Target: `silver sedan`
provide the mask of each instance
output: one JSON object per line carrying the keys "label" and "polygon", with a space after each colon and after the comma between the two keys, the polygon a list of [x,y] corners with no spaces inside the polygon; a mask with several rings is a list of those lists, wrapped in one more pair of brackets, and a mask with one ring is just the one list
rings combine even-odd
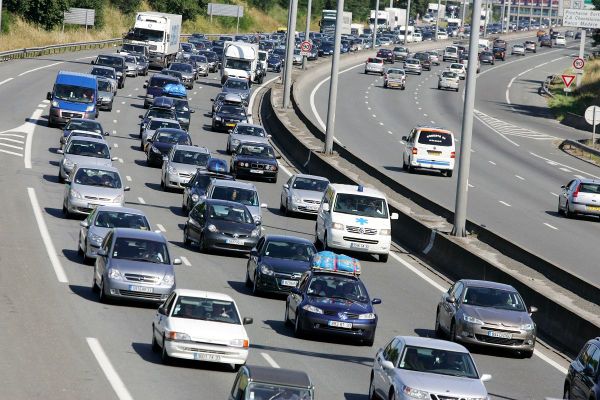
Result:
{"label": "silver sedan", "polygon": [[175,144],[168,155],[163,157],[161,180],[161,188],[166,191],[173,189],[183,189],[195,174],[198,169],[206,169],[210,156],[210,152],[207,148],[187,145]]}
{"label": "silver sedan", "polygon": [[270,137],[262,126],[248,123],[238,123],[233,130],[230,131],[227,144],[227,153],[231,154],[240,144],[249,142],[256,143],[268,143],[268,138]]}
{"label": "silver sedan", "polygon": [[420,61],[417,59],[413,58],[409,58],[404,61],[403,69],[404,69],[406,73],[415,73],[419,75],[421,75],[422,71],[422,67]]}
{"label": "silver sedan", "polygon": [[562,186],[562,190],[559,196],[558,207],[559,214],[564,214],[568,219],[577,215],[591,215],[600,216],[600,181],[588,179],[574,179],[567,184]]}
{"label": "silver sedan", "polygon": [[294,212],[308,214],[316,214],[319,208],[325,191],[329,183],[326,178],[318,176],[302,174],[295,174],[283,185],[280,202],[280,210],[287,215]]}
{"label": "silver sedan", "polygon": [[99,139],[87,137],[77,137],[69,141],[64,150],[57,150],[57,154],[62,154],[62,159],[59,164],[58,180],[62,183],[67,178],[77,164],[83,164],[101,166],[112,166],[112,161],[117,159],[111,158],[109,146],[103,139]]}

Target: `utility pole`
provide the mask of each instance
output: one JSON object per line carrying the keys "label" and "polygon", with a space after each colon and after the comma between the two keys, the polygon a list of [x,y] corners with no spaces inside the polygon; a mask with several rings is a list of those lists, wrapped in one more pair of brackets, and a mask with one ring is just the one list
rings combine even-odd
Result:
{"label": "utility pole", "polygon": [[520,8],[521,0],[516,0],[517,2],[517,15],[516,20],[517,30],[520,30],[520,22],[519,24],[520,16]]}
{"label": "utility pole", "polygon": [[[306,25],[305,36],[304,40],[309,41],[310,29],[311,14],[312,0],[308,0],[307,10],[306,21]],[[303,56],[303,60],[302,69],[306,69],[307,60],[307,56]]]}
{"label": "utility pole", "polygon": [[405,26],[404,39],[403,43],[405,46],[408,42],[408,38],[409,24],[410,16],[411,0],[408,0],[407,8],[406,13],[406,22]]}
{"label": "utility pole", "polygon": [[[464,33],[464,27],[466,14],[466,10],[468,1],[467,0],[463,0],[462,9],[461,26],[463,29],[463,35]],[[447,2],[446,0],[446,4],[447,6]],[[471,25],[473,25],[472,22]]]}
{"label": "utility pole", "polygon": [[293,66],[293,54],[295,46],[295,31],[297,15],[297,10],[298,0],[290,0],[290,17],[287,29],[287,36],[286,53],[285,64],[284,91],[283,108],[288,108],[290,103],[291,81]]}
{"label": "utility pole", "polygon": [[508,0],[507,11],[507,33],[510,32],[511,28],[511,12],[512,0]]}
{"label": "utility pole", "polygon": [[505,14],[505,10],[506,4],[505,0],[502,0],[501,5],[501,33],[504,33],[505,21],[504,23]]}
{"label": "utility pole", "polygon": [[341,33],[343,20],[344,0],[337,0],[337,4],[336,23],[334,39],[334,50],[332,62],[330,83],[327,118],[326,132],[326,136],[324,152],[327,156],[333,154],[333,145],[335,130],[335,119],[337,95],[337,91],[339,68],[339,64],[341,41]]}
{"label": "utility pole", "polygon": [[[375,13],[373,28],[373,36],[372,49],[374,50],[376,46],[377,32],[378,17],[379,5],[379,0],[376,0]],[[337,30],[337,25],[336,28]]]}
{"label": "utility pole", "polygon": [[[579,58],[583,59],[584,57],[585,44],[586,36],[586,31],[585,29],[581,29],[581,37],[579,51]],[[576,83],[577,87],[580,87],[583,75],[583,70],[578,70],[580,71],[575,74],[576,76]]]}
{"label": "utility pole", "polygon": [[488,21],[490,10],[490,1],[488,0],[486,0],[486,6],[485,11],[484,24],[483,37],[486,37],[487,35],[487,31]]}
{"label": "utility pole", "polygon": [[[464,106],[460,146],[458,175],[456,197],[454,227],[452,232],[453,236],[466,237],[466,225],[469,175],[471,148],[476,87],[477,62],[468,62]],[[472,24],[469,43],[469,60],[477,60],[478,54],[479,28]],[[481,15],[481,0],[473,0],[472,21],[477,21]]]}
{"label": "utility pole", "polygon": [[437,11],[436,22],[435,27],[434,40],[437,41],[439,24],[440,12],[441,4],[441,0],[438,0],[437,7]]}

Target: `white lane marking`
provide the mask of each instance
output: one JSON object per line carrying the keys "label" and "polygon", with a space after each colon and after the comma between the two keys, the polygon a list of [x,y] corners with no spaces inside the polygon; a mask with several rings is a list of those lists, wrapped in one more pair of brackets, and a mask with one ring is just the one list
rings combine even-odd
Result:
{"label": "white lane marking", "polygon": [[503,201],[500,201],[498,202],[508,207],[511,207],[511,205]]}
{"label": "white lane marking", "polygon": [[266,360],[269,365],[274,368],[281,368],[269,354],[262,352],[264,353],[260,353],[262,357]]}
{"label": "white lane marking", "polygon": [[396,254],[390,251],[390,256],[396,260],[405,267],[410,270],[428,283],[441,292],[445,292],[447,289],[430,278],[410,263],[406,261]]}
{"label": "white lane marking", "polygon": [[39,108],[43,108],[47,107],[47,104],[39,103],[37,107]]}
{"label": "white lane marking", "polygon": [[385,124],[383,122],[379,122],[379,125],[382,126]]}
{"label": "white lane marking", "polygon": [[162,232],[164,232],[162,233],[166,232],[166,230],[162,224],[156,224],[157,228]]}
{"label": "white lane marking", "polygon": [[510,143],[517,147],[521,146],[517,143],[508,138],[502,133],[494,128],[494,127],[484,120],[478,113],[484,115],[482,116],[489,117],[486,114],[478,112],[477,110],[474,110],[475,117],[482,123],[494,132],[496,133],[506,140]]}
{"label": "white lane marking", "polygon": [[23,147],[18,146],[14,145],[7,144],[3,143],[0,142],[0,146],[4,146],[10,148],[16,149],[19,150],[23,150]]}
{"label": "white lane marking", "polygon": [[431,120],[430,121],[431,124],[435,124],[435,121]]}
{"label": "white lane marking", "polygon": [[284,172],[287,176],[292,176],[292,174],[286,167],[281,164],[279,164],[279,166],[280,170]]}
{"label": "white lane marking", "polygon": [[65,63],[63,62],[57,62],[55,63],[43,66],[29,70],[23,72],[18,75],[19,77],[39,70],[51,67],[57,65]]}
{"label": "white lane marking", "polygon": [[365,104],[369,104],[369,102],[367,101],[365,101]]}
{"label": "white lane marking", "polygon": [[114,148],[118,148],[119,147],[117,143],[114,143],[113,146]]}
{"label": "white lane marking", "polygon": [[180,256],[179,258],[180,258],[183,264],[189,267],[192,265],[188,259],[184,256]]}
{"label": "white lane marking", "polygon": [[558,228],[554,227],[554,226],[547,223],[545,223],[543,224],[554,230],[558,230]]}
{"label": "white lane marking", "polygon": [[[25,135],[16,134],[10,133],[0,133],[0,136],[5,137],[3,136],[17,137],[21,138],[25,138]],[[8,131],[4,131],[6,132],[10,132],[10,130]]]}
{"label": "white lane marking", "polygon": [[565,167],[560,167],[559,169],[565,172],[572,172],[571,170]]}
{"label": "white lane marking", "polygon": [[118,159],[119,163],[124,163],[124,160],[121,158]]}
{"label": "white lane marking", "polygon": [[376,114],[372,114],[372,117],[375,118],[376,118]]}
{"label": "white lane marking", "polygon": [[53,244],[42,213],[37,197],[36,193],[34,188],[28,187],[27,189],[30,201],[42,240],[58,281],[61,283],[68,283],[68,279],[57,255],[57,253]]}
{"label": "white lane marking", "polygon": [[[257,95],[262,89],[263,87],[276,80],[280,78],[281,77],[277,76],[265,82],[256,88],[253,92],[250,98],[248,105],[248,110],[252,110],[253,106],[253,104]],[[252,122],[252,117],[250,117],[250,122]],[[200,90],[203,87],[199,87]]]}
{"label": "white lane marking", "polygon": [[24,156],[20,153],[18,153],[6,150],[0,149],[0,152],[6,154],[14,155],[17,156],[22,157]]}
{"label": "white lane marking", "polygon": [[469,183],[468,184],[469,189],[470,188],[474,188],[475,186]]}
{"label": "white lane marking", "polygon": [[113,130],[112,133],[114,135],[117,133],[116,130]]}
{"label": "white lane marking", "polygon": [[493,165],[498,165],[496,163],[490,160],[489,162],[488,160],[489,163]]}
{"label": "white lane marking", "polygon": [[0,86],[14,79],[15,78],[8,78],[2,81],[0,81]]}
{"label": "white lane marking", "polygon": [[113,389],[119,400],[134,400],[108,358],[97,338],[87,337],[86,340],[89,347]]}
{"label": "white lane marking", "polygon": [[145,200],[141,197],[138,197],[138,202],[142,204],[146,204]]}
{"label": "white lane marking", "polygon": [[132,94],[128,94],[128,97],[132,97]]}
{"label": "white lane marking", "polygon": [[126,175],[128,176],[125,177],[127,181],[131,182],[132,180],[131,176]]}
{"label": "white lane marking", "polygon": [[576,174],[573,176],[579,179],[585,179],[585,177],[581,175],[577,174]]}
{"label": "white lane marking", "polygon": [[564,375],[568,374],[568,370],[538,350],[534,350],[534,354],[547,363],[556,369]]}
{"label": "white lane marking", "polygon": [[388,131],[388,134],[393,135],[393,132],[392,131]]}
{"label": "white lane marking", "polygon": [[526,179],[518,175],[516,175],[514,176],[520,180],[524,181]]}
{"label": "white lane marking", "polygon": [[550,192],[553,196],[558,197],[559,197],[559,195],[553,192]]}
{"label": "white lane marking", "polygon": [[428,114],[426,113],[423,114],[424,117],[428,117]]}
{"label": "white lane marking", "polygon": [[122,101],[121,104],[123,104],[123,105],[127,103],[124,101]]}
{"label": "white lane marking", "polygon": [[546,161],[549,163],[553,163],[550,165],[558,165],[566,167],[570,169],[581,173],[588,176],[592,177],[596,179],[600,179],[600,177],[597,176],[581,170],[559,163],[544,157],[536,154],[532,152],[529,153],[535,157],[536,157]]}
{"label": "white lane marking", "polygon": [[113,123],[117,124],[115,123],[119,122],[115,119],[113,121]]}
{"label": "white lane marking", "polygon": [[117,108],[116,113],[120,113],[121,111],[122,110],[118,109]]}
{"label": "white lane marking", "polygon": [[50,100],[45,99],[41,101],[43,102],[41,103],[44,103],[49,104],[50,102]]}
{"label": "white lane marking", "polygon": [[373,108],[369,107],[368,106],[368,110],[371,110]]}
{"label": "white lane marking", "polygon": [[137,91],[140,89],[136,87],[134,90]]}
{"label": "white lane marking", "polygon": [[[419,105],[419,102],[417,101],[414,102],[416,103],[414,104]],[[421,107],[419,107],[419,110],[421,110]]]}

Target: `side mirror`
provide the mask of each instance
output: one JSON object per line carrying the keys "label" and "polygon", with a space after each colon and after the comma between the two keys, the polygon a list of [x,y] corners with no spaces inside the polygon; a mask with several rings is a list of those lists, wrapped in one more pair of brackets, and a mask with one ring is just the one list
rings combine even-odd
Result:
{"label": "side mirror", "polygon": [[162,159],[164,161],[168,161],[168,156],[163,156]]}
{"label": "side mirror", "polygon": [[111,160],[113,161],[117,161],[118,159],[118,157],[112,157]]}
{"label": "side mirror", "polygon": [[152,138],[148,138],[146,139],[147,143],[152,143],[153,141],[153,139]]}
{"label": "side mirror", "polygon": [[51,92],[47,92],[47,94],[46,99],[48,100],[52,100],[52,94]]}
{"label": "side mirror", "polygon": [[373,298],[371,302],[374,305],[383,303],[382,302],[382,300],[378,298]]}
{"label": "side mirror", "polygon": [[406,142],[407,140],[408,142],[408,137],[406,136],[402,136],[402,141]]}
{"label": "side mirror", "polygon": [[279,154],[276,154],[275,158],[277,159],[281,159],[283,157]]}
{"label": "side mirror", "polygon": [[143,86],[143,88],[147,88],[148,87],[147,83],[144,83]]}
{"label": "side mirror", "polygon": [[565,185],[561,185],[561,188],[564,189],[567,187]]}
{"label": "side mirror", "polygon": [[143,115],[139,115],[138,118],[142,119],[145,117]]}
{"label": "side mirror", "polygon": [[289,186],[286,182],[283,186],[283,188],[289,189]]}
{"label": "side mirror", "polygon": [[243,325],[248,325],[253,324],[253,318],[245,317],[243,319]]}
{"label": "side mirror", "polygon": [[298,295],[301,295],[302,293],[299,288],[295,287],[294,286],[291,290],[290,289],[291,293]]}
{"label": "side mirror", "polygon": [[392,212],[390,219],[393,220],[398,220],[399,218],[399,214],[395,212],[393,214]]}
{"label": "side mirror", "polygon": [[192,113],[195,113],[195,110],[192,109],[188,112]]}
{"label": "side mirror", "polygon": [[253,248],[250,252],[250,256],[258,257],[256,256],[258,256],[258,252],[256,248]]}
{"label": "side mirror", "polygon": [[260,207],[262,208],[266,208],[269,206],[265,203],[261,203]]}
{"label": "side mirror", "polygon": [[272,135],[268,134],[267,137],[268,138],[272,138]]}
{"label": "side mirror", "polygon": [[124,186],[124,191],[129,191],[132,189],[128,186],[126,186],[125,188]]}
{"label": "side mirror", "polygon": [[214,98],[211,98],[210,101],[213,102],[215,101]]}
{"label": "side mirror", "polygon": [[492,377],[492,375],[488,374],[482,374],[480,378],[481,381],[484,382],[491,381]]}
{"label": "side mirror", "polygon": [[394,369],[394,365],[391,361],[385,360],[384,359],[381,363],[382,367],[385,369]]}
{"label": "side mirror", "polygon": [[255,225],[259,226],[262,225],[262,221],[261,220],[257,220],[256,222],[255,220]]}
{"label": "side mirror", "polygon": [[322,209],[324,212],[328,212],[330,211],[330,207],[329,204],[326,203],[322,205]]}
{"label": "side mirror", "polygon": [[538,311],[538,308],[534,306],[530,306],[529,309],[529,313],[532,314]]}
{"label": "side mirror", "polygon": [[102,248],[97,251],[97,255],[104,257],[108,254],[107,253],[105,249]]}
{"label": "side mirror", "polygon": [[456,302],[456,298],[453,296],[448,296],[446,299],[447,302],[451,304],[455,304]]}
{"label": "side mirror", "polygon": [[182,264],[182,260],[179,258],[175,258],[173,261],[173,265],[180,265]]}
{"label": "side mirror", "polygon": [[80,223],[80,226],[86,228],[89,226],[88,221],[87,223],[87,218],[86,220],[82,220]]}
{"label": "side mirror", "polygon": [[57,149],[57,154],[64,154],[64,150],[62,149]]}
{"label": "side mirror", "polygon": [[105,136],[110,136],[110,133],[107,131],[106,131],[102,134]]}
{"label": "side mirror", "polygon": [[93,66],[95,64],[95,60],[92,60],[91,63]]}
{"label": "side mirror", "polygon": [[158,313],[162,315],[166,315],[167,313],[166,308],[164,306],[160,306],[157,311],[158,311]]}

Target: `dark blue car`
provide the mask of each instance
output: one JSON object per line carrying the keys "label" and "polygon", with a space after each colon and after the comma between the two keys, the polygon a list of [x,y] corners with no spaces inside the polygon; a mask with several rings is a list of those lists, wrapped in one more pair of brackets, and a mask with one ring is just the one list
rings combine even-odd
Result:
{"label": "dark blue car", "polygon": [[[227,164],[224,160],[218,160],[224,162],[225,164],[222,172],[214,172],[210,170],[204,170],[198,169],[194,176],[184,188],[182,206],[182,211],[187,214],[196,204],[199,200],[206,198],[206,191],[210,183],[213,178],[233,180],[232,175],[225,175],[229,168]],[[212,158],[209,163],[214,160]]]}
{"label": "dark blue car", "polygon": [[562,398],[566,399],[577,400],[600,399],[600,336],[588,341],[584,346],[577,357],[570,364],[564,384],[564,394]]}
{"label": "dark blue car", "polygon": [[147,165],[152,166],[162,166],[163,161],[163,157],[167,156],[172,147],[176,144],[188,145],[192,145],[191,137],[185,130],[173,128],[158,128],[153,137],[148,139],[148,142],[145,149],[147,157]]}
{"label": "dark blue car", "polygon": [[374,341],[378,318],[373,306],[375,304],[380,304],[381,300],[377,298],[370,299],[366,289],[359,277],[348,273],[332,272],[316,270],[309,270],[300,278],[299,288],[293,288],[286,301],[285,324],[292,324],[295,336],[300,337],[309,332],[342,336],[359,340],[365,345],[372,346]]}
{"label": "dark blue car", "polygon": [[247,263],[246,280],[246,286],[251,288],[254,295],[261,292],[288,293],[292,288],[296,288],[302,274],[310,268],[310,258],[317,252],[313,243],[306,239],[292,236],[268,235],[261,238],[258,242],[256,248],[252,249]]}
{"label": "dark blue car", "polygon": [[277,55],[273,54],[272,53],[267,60],[267,65],[268,69],[274,72],[281,72],[282,64],[282,59]]}

